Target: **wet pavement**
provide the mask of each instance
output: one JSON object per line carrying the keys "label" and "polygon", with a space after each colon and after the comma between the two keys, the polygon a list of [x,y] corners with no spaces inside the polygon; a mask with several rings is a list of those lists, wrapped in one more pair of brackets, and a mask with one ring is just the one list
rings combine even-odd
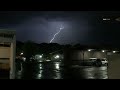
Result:
{"label": "wet pavement", "polygon": [[98,67],[88,66],[75,66],[75,65],[70,67],[70,68],[61,67],[61,63],[59,62],[45,62],[43,63],[25,63],[21,64],[21,67],[18,71],[17,69],[16,75],[16,79],[108,79],[107,72],[107,67],[105,66]]}

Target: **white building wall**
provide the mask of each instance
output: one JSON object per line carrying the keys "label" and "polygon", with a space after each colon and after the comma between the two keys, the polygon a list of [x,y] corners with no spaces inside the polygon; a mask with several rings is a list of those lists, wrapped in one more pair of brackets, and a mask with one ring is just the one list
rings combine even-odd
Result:
{"label": "white building wall", "polygon": [[0,58],[10,58],[10,47],[0,47]]}
{"label": "white building wall", "polygon": [[109,55],[108,58],[109,61],[108,64],[109,62],[108,67],[108,78],[111,79],[120,79],[120,54],[111,54],[113,55]]}
{"label": "white building wall", "polygon": [[6,33],[7,34],[11,34],[15,36],[12,38],[5,37],[4,39],[4,37],[0,37],[0,43],[4,43],[2,44],[7,43],[11,43],[10,47],[0,47],[0,52],[1,64],[0,68],[1,66],[1,68],[6,67],[10,69],[10,79],[14,79],[15,77],[15,59],[16,51],[15,53],[16,47],[16,38],[15,31],[12,31],[0,30],[0,33],[5,34]]}
{"label": "white building wall", "polygon": [[94,52],[92,57],[95,58],[100,58],[98,59],[106,58],[106,53],[104,52],[98,51],[96,51]]}
{"label": "white building wall", "polygon": [[[102,58],[106,58],[106,53],[105,52],[97,51],[89,51],[91,52],[87,51],[84,51],[84,54],[83,53],[83,51],[78,51],[73,54],[74,57],[72,58],[83,59],[83,55],[84,57],[84,60],[88,60],[90,58],[97,58],[101,59]],[[75,55],[74,56],[74,54],[75,54]]]}

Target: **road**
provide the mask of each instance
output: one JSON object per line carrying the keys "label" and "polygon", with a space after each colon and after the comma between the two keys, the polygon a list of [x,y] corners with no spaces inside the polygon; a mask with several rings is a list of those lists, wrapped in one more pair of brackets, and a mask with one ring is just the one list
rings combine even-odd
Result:
{"label": "road", "polygon": [[18,72],[17,70],[16,77],[17,75],[16,79],[108,79],[107,72],[107,67],[105,66],[98,67],[88,66],[71,66],[71,68],[66,68],[59,66],[62,64],[59,62],[46,62],[44,63],[31,63],[27,64],[25,63],[21,64],[21,68]]}

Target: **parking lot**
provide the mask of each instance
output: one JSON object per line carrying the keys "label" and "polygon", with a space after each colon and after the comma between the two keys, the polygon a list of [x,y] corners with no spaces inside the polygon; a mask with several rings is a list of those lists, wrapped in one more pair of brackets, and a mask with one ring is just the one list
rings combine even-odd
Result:
{"label": "parking lot", "polygon": [[20,70],[18,72],[17,70],[17,74],[16,72],[17,76],[16,78],[19,79],[106,79],[108,78],[107,71],[107,66],[96,67],[94,66],[84,66],[74,65],[69,68],[61,67],[61,63],[59,62],[47,62],[43,63],[30,63],[28,64],[24,63],[20,65],[22,65]]}

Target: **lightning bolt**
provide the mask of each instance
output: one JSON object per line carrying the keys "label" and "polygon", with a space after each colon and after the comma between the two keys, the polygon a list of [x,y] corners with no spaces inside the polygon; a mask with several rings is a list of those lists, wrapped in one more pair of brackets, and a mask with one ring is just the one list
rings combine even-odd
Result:
{"label": "lightning bolt", "polygon": [[64,27],[60,27],[60,29],[53,37],[50,41],[51,44],[54,39],[55,39],[56,35],[58,35],[61,31],[63,28]]}

